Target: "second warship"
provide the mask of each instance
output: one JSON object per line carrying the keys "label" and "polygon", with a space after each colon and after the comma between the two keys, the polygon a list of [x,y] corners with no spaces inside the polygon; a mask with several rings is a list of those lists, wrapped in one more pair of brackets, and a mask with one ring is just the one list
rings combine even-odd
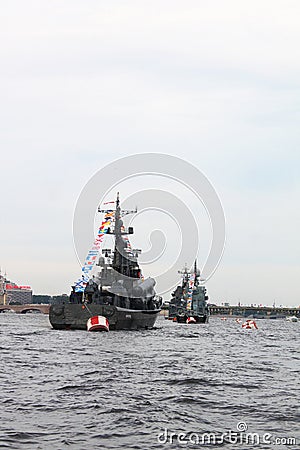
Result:
{"label": "second warship", "polygon": [[[133,227],[126,229],[123,224],[122,217],[127,214],[135,213],[137,211],[122,211],[118,193],[114,209],[102,210],[99,206],[98,211],[105,214],[103,221],[94,244],[87,257],[82,269],[83,273],[82,278],[72,287],[72,291],[67,300],[50,306],[49,319],[53,329],[79,329],[86,330],[88,320],[94,316],[102,316],[108,320],[110,330],[133,329],[147,329],[153,327],[160,310],[162,298],[157,296],[154,289],[155,280],[151,278],[143,279],[138,261],[139,249],[132,249],[127,234],[133,234]],[[115,240],[114,249],[102,249],[102,256],[99,257],[99,251],[103,240],[104,234],[113,235]],[[91,270],[94,262],[98,257],[98,271],[91,277]]]}
{"label": "second warship", "polygon": [[176,290],[172,293],[172,297],[169,304],[169,312],[168,319],[181,323],[207,323],[209,319],[209,308],[207,303],[208,297],[206,294],[206,288],[200,285],[200,272],[197,268],[197,263],[195,262],[193,270],[189,271],[186,266],[182,271],[178,272],[182,275],[182,284],[176,288]]}

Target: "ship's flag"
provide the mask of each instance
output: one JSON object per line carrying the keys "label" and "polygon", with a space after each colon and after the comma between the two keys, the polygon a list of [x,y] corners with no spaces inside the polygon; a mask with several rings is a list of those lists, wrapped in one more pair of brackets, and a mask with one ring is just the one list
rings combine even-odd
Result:
{"label": "ship's flag", "polygon": [[88,257],[92,257],[97,256],[98,252],[96,251],[90,250],[88,254]]}
{"label": "ship's flag", "polygon": [[188,282],[189,287],[187,295],[188,298],[187,303],[187,310],[191,310],[192,308],[192,298],[194,287],[195,279],[195,275],[193,274],[190,275],[189,284]]}
{"label": "ship's flag", "polygon": [[[101,243],[103,242],[104,234],[106,234],[114,219],[114,211],[110,210],[104,215],[104,220],[99,228],[97,235],[95,239],[92,247],[89,251],[86,257],[82,270],[84,281],[81,278],[75,285],[75,291],[80,292],[84,291],[85,286],[88,281],[90,277],[90,273],[93,268],[101,247]],[[113,201],[108,203],[114,203]]]}
{"label": "ship's flag", "polygon": [[75,283],[75,291],[78,292],[84,292],[85,286],[86,286],[86,282],[82,279],[79,279],[81,280],[77,280],[79,281]]}
{"label": "ship's flag", "polygon": [[110,220],[105,220],[107,221],[103,221],[100,227],[100,229],[103,229],[104,228],[110,224]]}

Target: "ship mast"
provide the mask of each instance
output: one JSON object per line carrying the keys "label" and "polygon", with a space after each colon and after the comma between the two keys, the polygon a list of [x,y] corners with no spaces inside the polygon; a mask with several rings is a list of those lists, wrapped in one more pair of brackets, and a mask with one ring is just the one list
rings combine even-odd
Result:
{"label": "ship mast", "polygon": [[122,253],[124,253],[125,243],[122,238],[122,227],[123,223],[121,219],[121,213],[119,195],[119,191],[117,194],[116,204],[115,219],[115,227],[114,231],[115,237],[115,243],[113,263],[113,268],[120,273],[123,273],[122,267],[123,265],[123,260]]}
{"label": "ship mast", "polygon": [[[112,265],[113,269],[121,274],[125,275],[132,278],[138,278],[140,275],[140,270],[137,263],[136,258],[132,255],[129,259],[129,253],[130,249],[128,246],[129,240],[122,237],[129,234],[133,234],[133,228],[129,227],[127,231],[123,224],[122,217],[125,215],[137,213],[137,209],[133,210],[125,210],[121,209],[119,195],[118,191],[115,204],[115,215],[114,220],[115,222],[113,230],[109,229],[106,234],[115,235],[115,240],[114,255]],[[98,211],[102,213],[107,212],[106,210],[101,210],[99,207]],[[134,253],[138,254],[141,250],[133,250]]]}
{"label": "ship mast", "polygon": [[185,264],[185,267],[180,271],[177,272],[182,275],[182,286],[184,289],[188,289],[188,284],[192,276],[193,278],[194,276],[194,285],[198,287],[199,281],[200,272],[197,266],[197,261],[196,259],[194,263],[193,270],[191,267],[190,271]]}
{"label": "ship mast", "polygon": [[197,267],[197,260],[195,260],[194,265],[194,279],[195,279],[194,283],[197,287],[199,283],[198,279],[200,275],[200,272]]}

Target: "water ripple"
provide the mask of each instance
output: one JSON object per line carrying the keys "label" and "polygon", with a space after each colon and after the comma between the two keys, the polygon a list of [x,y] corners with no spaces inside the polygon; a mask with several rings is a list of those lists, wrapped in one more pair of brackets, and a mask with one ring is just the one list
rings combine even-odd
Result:
{"label": "water ripple", "polygon": [[[236,431],[237,422],[246,422],[249,432],[292,437],[296,435],[300,418],[298,406],[299,390],[298,376],[299,364],[299,324],[282,321],[259,320],[259,330],[243,330],[233,319],[223,322],[217,318],[212,318],[209,324],[197,326],[182,325],[160,319],[154,331],[95,333],[53,331],[46,315],[14,315],[14,326],[12,330],[10,316],[4,313],[0,318],[0,346],[2,369],[0,373],[1,397],[0,448],[56,450],[68,449],[83,450],[89,448],[150,450],[169,447],[158,442],[157,436],[166,429],[178,436],[180,432],[193,433]],[[220,447],[231,450],[233,446],[225,441]],[[201,448],[190,443],[182,448]],[[276,448],[272,445],[258,448]],[[181,448],[178,443],[171,448]]]}

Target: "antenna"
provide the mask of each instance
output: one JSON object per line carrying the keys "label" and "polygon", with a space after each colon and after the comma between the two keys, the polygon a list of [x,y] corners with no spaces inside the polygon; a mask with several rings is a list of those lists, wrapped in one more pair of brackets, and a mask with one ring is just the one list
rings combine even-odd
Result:
{"label": "antenna", "polygon": [[[120,215],[121,217],[125,215],[132,214],[136,214],[138,210],[137,211],[137,207],[133,210],[126,210],[120,209]],[[104,205],[111,204],[115,203],[116,205],[115,211],[116,210],[119,208],[120,208],[120,201],[119,192],[117,192],[117,196],[116,201],[106,202],[105,201]],[[98,212],[103,213],[113,212],[113,210],[111,209],[102,209],[100,205],[99,204],[98,211]]]}

